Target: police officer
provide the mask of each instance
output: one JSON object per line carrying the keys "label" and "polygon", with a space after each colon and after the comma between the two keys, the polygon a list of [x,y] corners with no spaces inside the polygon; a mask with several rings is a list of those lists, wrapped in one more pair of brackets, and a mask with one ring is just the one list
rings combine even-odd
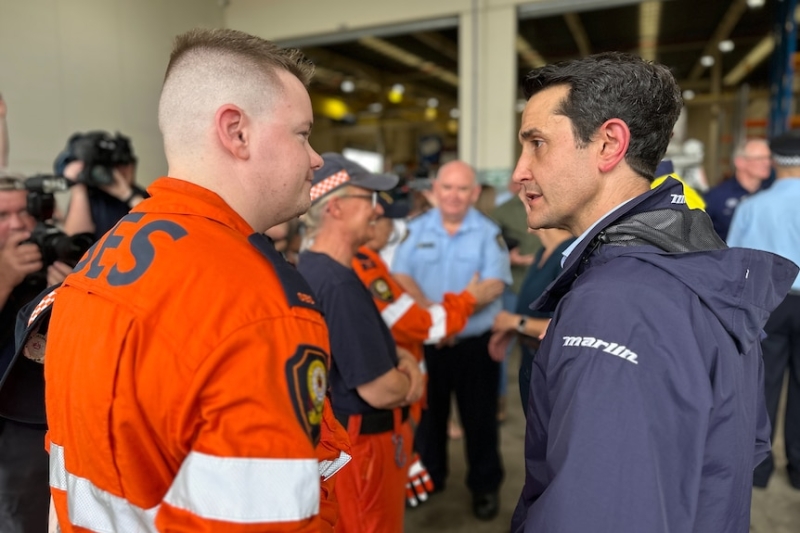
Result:
{"label": "police officer", "polygon": [[[426,346],[425,358],[429,373],[428,392],[428,409],[424,412],[417,433],[418,448],[423,461],[428,468],[436,490],[444,490],[447,474],[447,429],[452,393],[455,392],[467,444],[467,484],[473,496],[472,509],[477,518],[487,520],[494,518],[499,510],[498,491],[503,475],[498,445],[498,392],[500,365],[489,357],[488,344],[495,315],[501,310],[502,302],[496,299],[474,314],[461,332],[443,346]],[[495,224],[472,207],[480,192],[473,169],[463,162],[455,161],[443,165],[433,183],[433,193],[437,207],[410,221],[408,238],[396,250],[392,268],[395,277],[406,290],[434,302],[441,301],[446,292],[461,292],[476,273],[483,279],[497,279],[508,285],[512,282],[507,249]]]}

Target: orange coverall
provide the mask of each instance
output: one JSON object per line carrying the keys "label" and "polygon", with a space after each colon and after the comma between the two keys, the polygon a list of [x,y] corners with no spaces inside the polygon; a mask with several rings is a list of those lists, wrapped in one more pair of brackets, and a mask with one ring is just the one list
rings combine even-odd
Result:
{"label": "orange coverall", "polygon": [[326,399],[329,344],[327,327],[303,279],[216,194],[188,182],[162,177],[149,188],[152,197],[138,205],[90,250],[54,295],[45,355],[45,370],[51,490],[62,531],[277,532],[330,532],[337,515],[330,478],[349,458],[348,436],[334,418]]}
{"label": "orange coverall", "polygon": [[442,303],[426,308],[419,305],[402,288],[392,276],[387,266],[378,253],[363,245],[358,251],[352,262],[353,269],[364,284],[371,292],[376,305],[393,336],[397,345],[410,351],[419,361],[423,360],[423,344],[435,344],[442,340],[459,332],[466,324],[475,307],[476,300],[467,290],[459,294],[446,293]]}

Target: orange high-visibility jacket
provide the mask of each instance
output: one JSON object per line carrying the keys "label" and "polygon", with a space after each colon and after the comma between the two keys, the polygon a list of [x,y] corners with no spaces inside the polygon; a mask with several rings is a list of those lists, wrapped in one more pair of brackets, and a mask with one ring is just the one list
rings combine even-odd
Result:
{"label": "orange high-visibility jacket", "polygon": [[330,531],[337,517],[327,480],[347,461],[348,439],[326,402],[329,345],[327,328],[304,279],[275,252],[271,245],[213,192],[180,180],[161,178],[150,187],[151,198],[141,203],[91,248],[54,295],[45,355],[45,370],[51,490],[62,531],[143,531],[247,533],[273,531],[311,532]]}
{"label": "orange high-visibility jacket", "polygon": [[427,308],[418,305],[411,296],[407,294],[392,276],[387,266],[378,253],[363,245],[358,251],[352,262],[353,269],[372,294],[376,305],[396,341],[397,345],[408,350],[421,361],[423,357],[422,345],[436,343],[459,332],[466,324],[475,307],[476,300],[469,292],[465,291],[459,294],[445,293],[443,302]]}

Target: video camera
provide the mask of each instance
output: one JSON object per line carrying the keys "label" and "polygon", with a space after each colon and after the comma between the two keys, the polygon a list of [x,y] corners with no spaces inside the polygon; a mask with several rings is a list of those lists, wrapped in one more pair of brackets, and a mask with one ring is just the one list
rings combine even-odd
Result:
{"label": "video camera", "polygon": [[112,184],[114,180],[113,171],[115,167],[136,163],[129,138],[118,133],[113,137],[103,131],[94,131],[83,134],[79,133],[75,134],[69,139],[67,148],[63,154],[63,164],[76,160],[84,162],[84,167],[77,177],[77,181],[88,186],[99,187]]}
{"label": "video camera", "polygon": [[36,219],[37,223],[29,238],[26,242],[36,244],[41,252],[44,270],[56,261],[60,261],[70,266],[75,266],[84,254],[94,242],[94,236],[90,233],[82,233],[69,236],[47,221],[52,219],[55,206],[55,198],[53,193],[66,190],[72,184],[66,178],[46,175],[39,175],[25,179],[24,184],[27,193],[27,212]]}

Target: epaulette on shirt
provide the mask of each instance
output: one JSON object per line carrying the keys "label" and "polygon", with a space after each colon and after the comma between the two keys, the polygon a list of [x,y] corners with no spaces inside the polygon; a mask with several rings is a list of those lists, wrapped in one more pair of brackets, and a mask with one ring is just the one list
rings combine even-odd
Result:
{"label": "epaulette on shirt", "polygon": [[300,273],[277,252],[269,238],[265,235],[258,233],[253,233],[248,239],[251,245],[257,249],[272,264],[284,291],[289,307],[304,307],[312,309],[322,314],[321,310],[317,305],[312,290]]}
{"label": "epaulette on shirt", "polygon": [[14,421],[31,424],[46,424],[44,381],[44,357],[47,333],[53,304],[56,298],[58,286],[53,286],[40,293],[37,297],[22,308],[17,316],[15,328],[15,353],[4,376],[0,380],[0,416]]}

